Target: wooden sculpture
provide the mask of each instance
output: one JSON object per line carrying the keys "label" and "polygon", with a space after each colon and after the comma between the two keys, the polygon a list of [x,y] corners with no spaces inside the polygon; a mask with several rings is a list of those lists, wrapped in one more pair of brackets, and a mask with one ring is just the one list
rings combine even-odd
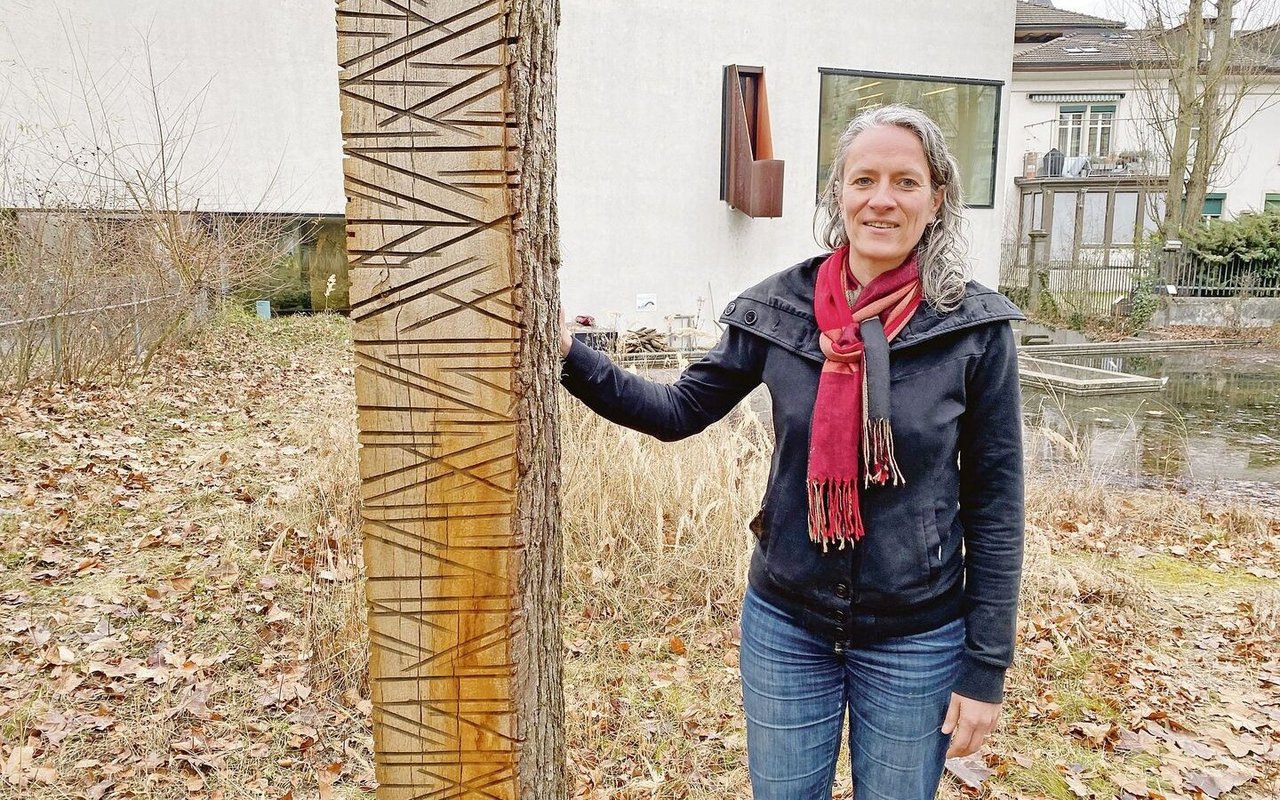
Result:
{"label": "wooden sculpture", "polygon": [[554,48],[558,8],[553,0],[337,0],[338,32],[352,321],[354,330],[370,645],[370,679],[380,800],[512,799],[553,800],[564,796],[559,616],[560,562],[558,489],[559,453],[555,426],[557,261],[554,209]]}

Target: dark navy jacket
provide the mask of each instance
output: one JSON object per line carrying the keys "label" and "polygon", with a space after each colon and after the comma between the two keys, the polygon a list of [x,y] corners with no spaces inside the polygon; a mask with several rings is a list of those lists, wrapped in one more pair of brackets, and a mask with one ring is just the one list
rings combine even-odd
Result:
{"label": "dark navy jacket", "polygon": [[728,328],[717,346],[671,385],[655,383],[616,367],[604,355],[576,342],[566,358],[563,383],[572,394],[609,420],[668,441],[692,435],[725,415],[762,381],[770,389],[775,437],[770,476],[759,518],[752,525],[760,540],[750,561],[751,588],[813,631],[845,645],[932,630],[963,615],[967,620],[966,653],[954,690],[961,695],[986,702],[999,702],[1013,649],[1023,541],[1023,487],[1020,400],[1016,351],[1009,321],[1023,316],[1003,295],[971,282],[960,308],[943,315],[924,303],[890,345],[891,399],[895,454],[906,485],[865,488],[860,493],[866,535],[856,548],[823,550],[808,539],[806,478],[811,416],[823,359],[812,309],[813,288],[821,255],[775,275],[730,302],[720,319]]}

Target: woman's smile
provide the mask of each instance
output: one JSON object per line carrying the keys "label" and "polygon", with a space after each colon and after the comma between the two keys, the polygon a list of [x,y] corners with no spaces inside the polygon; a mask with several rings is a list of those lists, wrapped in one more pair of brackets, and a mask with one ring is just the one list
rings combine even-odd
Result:
{"label": "woman's smile", "polygon": [[840,197],[840,208],[849,244],[849,263],[854,275],[863,283],[901,264],[920,241],[926,226],[935,215],[942,201],[942,187],[931,187],[929,168],[920,139],[909,131],[897,126],[877,126],[866,131],[853,140],[845,159]]}

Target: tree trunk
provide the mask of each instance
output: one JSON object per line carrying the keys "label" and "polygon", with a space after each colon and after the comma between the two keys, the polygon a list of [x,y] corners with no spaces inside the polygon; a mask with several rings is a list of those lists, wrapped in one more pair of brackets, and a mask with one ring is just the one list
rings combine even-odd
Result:
{"label": "tree trunk", "polygon": [[565,797],[560,631],[559,449],[556,422],[558,267],[555,208],[554,69],[558,0],[445,0],[410,4],[395,0],[338,0],[351,308],[354,330],[370,641],[370,679],[380,800],[478,797],[537,800]]}
{"label": "tree trunk", "polygon": [[1182,229],[1194,228],[1200,222],[1208,186],[1218,158],[1226,121],[1222,117],[1221,100],[1226,88],[1231,47],[1233,0],[1218,0],[1218,17],[1214,24],[1214,39],[1204,73],[1201,101],[1197,110],[1199,133],[1194,157],[1186,186],[1186,201],[1182,219]]}
{"label": "tree trunk", "polygon": [[1165,238],[1178,235],[1184,215],[1184,203],[1191,136],[1191,132],[1196,120],[1199,103],[1197,96],[1200,46],[1203,27],[1203,0],[1190,0],[1184,29],[1179,35],[1183,38],[1181,46],[1176,49],[1165,47],[1166,52],[1176,52],[1180,55],[1170,82],[1176,105],[1174,122],[1175,130],[1169,161],[1165,214],[1161,228]]}

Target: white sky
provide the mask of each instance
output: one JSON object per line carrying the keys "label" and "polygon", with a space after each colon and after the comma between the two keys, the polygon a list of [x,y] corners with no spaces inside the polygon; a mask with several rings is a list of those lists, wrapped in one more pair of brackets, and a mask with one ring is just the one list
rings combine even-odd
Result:
{"label": "white sky", "polygon": [[[1143,27],[1145,20],[1140,8],[1152,5],[1152,0],[1053,0],[1054,6],[1061,9],[1075,11],[1114,20],[1126,20],[1130,28]],[[1259,27],[1276,21],[1277,8],[1271,1],[1237,3],[1237,24],[1250,29]],[[1183,0],[1160,0],[1160,5],[1168,8],[1185,10],[1187,3]],[[1211,9],[1211,3],[1206,3],[1206,10]],[[1248,12],[1243,11],[1244,7],[1250,9]],[[1246,15],[1241,20],[1241,14]]]}
{"label": "white sky", "polygon": [[1130,27],[1141,27],[1143,22],[1141,14],[1137,12],[1137,3],[1126,2],[1126,0],[1054,0],[1054,6],[1061,9],[1080,12],[1108,19],[1121,20],[1126,20]]}

